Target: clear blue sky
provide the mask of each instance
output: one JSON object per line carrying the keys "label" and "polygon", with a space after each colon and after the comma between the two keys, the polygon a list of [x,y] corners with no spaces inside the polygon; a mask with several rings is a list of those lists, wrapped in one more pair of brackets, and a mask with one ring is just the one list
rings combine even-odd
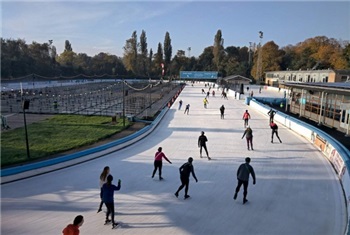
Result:
{"label": "clear blue sky", "polygon": [[137,30],[138,40],[142,30],[145,30],[149,49],[155,53],[159,42],[164,43],[165,32],[169,32],[173,49],[173,56],[180,50],[184,50],[188,56],[187,48],[191,46],[191,56],[199,56],[206,47],[213,45],[215,35],[220,28],[224,39],[224,46],[249,46],[249,42],[259,43],[259,31],[263,31],[264,35],[262,42],[273,41],[281,47],[291,44],[294,45],[310,37],[321,36],[344,40],[350,40],[350,1],[215,1],[100,1],[96,0],[92,1],[60,1],[54,0],[28,1],[9,1],[3,0],[1,4],[2,21],[1,26],[1,36],[6,39],[25,39],[28,44],[34,41],[42,43],[52,40],[58,54],[62,53],[65,40],[69,40],[75,52],[80,53],[86,53],[91,56],[104,52],[123,57],[123,49],[126,40],[130,38],[133,31]]}

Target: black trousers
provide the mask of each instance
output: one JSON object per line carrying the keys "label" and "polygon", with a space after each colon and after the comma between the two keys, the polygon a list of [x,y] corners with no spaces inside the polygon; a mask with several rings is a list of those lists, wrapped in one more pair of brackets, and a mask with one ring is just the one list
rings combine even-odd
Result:
{"label": "black trousers", "polygon": [[189,183],[189,179],[190,178],[181,176],[180,179],[182,184],[181,185],[178,189],[176,193],[177,195],[185,186],[185,196],[188,195]]}
{"label": "black trousers", "polygon": [[238,180],[238,184],[235,191],[237,193],[239,192],[242,185],[243,184],[244,189],[243,193],[244,199],[246,199],[248,187],[248,181],[243,181],[239,179]]}
{"label": "black trousers", "polygon": [[115,210],[114,206],[114,202],[110,203],[105,203],[106,207],[107,207],[106,220],[110,219],[109,218],[110,213],[111,215],[111,219],[113,224],[114,222]]}
{"label": "black trousers", "polygon": [[279,135],[278,136],[278,131],[276,129],[272,129],[271,140],[272,142],[273,140],[274,134],[276,134],[276,135],[279,140],[280,141],[281,141]]}
{"label": "black trousers", "polygon": [[154,161],[154,170],[152,176],[153,178],[156,172],[158,168],[159,170],[159,177],[161,177],[162,173],[162,161]]}
{"label": "black trousers", "polygon": [[203,147],[205,151],[207,156],[209,156],[207,148],[205,144],[204,145],[200,145],[200,156],[202,156],[202,149]]}

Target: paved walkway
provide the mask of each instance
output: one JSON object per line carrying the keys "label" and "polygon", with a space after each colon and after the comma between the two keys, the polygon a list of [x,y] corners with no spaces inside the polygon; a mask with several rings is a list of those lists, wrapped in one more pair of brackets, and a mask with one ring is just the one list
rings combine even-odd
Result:
{"label": "paved walkway", "polygon": [[[203,106],[202,84],[195,84],[195,87],[187,86],[179,97],[184,103],[182,110],[177,110],[178,106],[176,101],[154,132],[138,143],[101,158],[39,176],[7,184],[1,186],[2,193],[1,208],[1,234],[61,234],[62,229],[78,214],[84,215],[85,221],[80,233],[86,235],[109,234],[223,234],[291,234],[321,234],[326,235],[343,234],[346,226],[346,214],[343,192],[330,164],[312,144],[294,133],[280,126],[279,133],[283,143],[270,143],[270,131],[267,117],[245,105],[243,101],[210,97],[207,110]],[[116,182],[119,177],[122,181],[122,189],[115,193],[116,219],[122,225],[115,231],[104,225],[104,213],[96,213],[99,202],[99,175],[106,164],[110,167]],[[248,204],[242,205],[242,190],[236,201],[232,199],[234,189],[236,185],[236,170],[246,157],[250,157],[257,176],[257,185],[249,184]],[[199,183],[191,179],[189,194],[191,198],[183,201],[183,190],[178,199],[173,195],[180,183],[178,169],[190,156],[194,157],[194,166]],[[163,163],[163,181],[151,178],[154,154],[160,145],[173,164]],[[244,131],[242,115],[247,108],[251,114],[250,125],[254,132],[254,151],[247,151],[245,140],[240,139]],[[197,141],[200,131],[205,131],[208,138],[208,149],[213,160],[209,161],[205,158],[200,159]],[[220,119],[219,108],[223,103],[226,108],[225,120]],[[183,113],[183,109],[187,102],[191,104],[189,116]]]}

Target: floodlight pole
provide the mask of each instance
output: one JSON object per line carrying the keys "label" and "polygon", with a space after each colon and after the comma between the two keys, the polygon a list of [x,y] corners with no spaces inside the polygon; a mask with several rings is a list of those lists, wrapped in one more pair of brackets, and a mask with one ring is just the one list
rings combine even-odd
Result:
{"label": "floodlight pole", "polygon": [[24,121],[25,130],[26,146],[27,154],[27,158],[30,159],[30,153],[29,149],[28,134],[27,129],[26,118],[25,107],[23,107]]}
{"label": "floodlight pole", "polygon": [[122,88],[123,102],[122,113],[123,111],[123,127],[125,127],[125,94],[124,81],[124,77],[122,80]]}

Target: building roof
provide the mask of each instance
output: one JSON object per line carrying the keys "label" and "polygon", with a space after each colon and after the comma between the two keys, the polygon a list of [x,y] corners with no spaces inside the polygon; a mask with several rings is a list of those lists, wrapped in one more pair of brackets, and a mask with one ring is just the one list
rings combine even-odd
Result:
{"label": "building roof", "polygon": [[320,82],[314,83],[307,83],[289,82],[285,82],[284,85],[288,87],[292,87],[304,89],[320,91],[325,91],[340,94],[349,95],[350,97],[350,83],[341,82],[329,83],[324,83]]}
{"label": "building roof", "polygon": [[325,72],[331,73],[331,72],[339,74],[346,74],[344,75],[350,74],[350,70],[336,70],[332,69],[316,70],[308,69],[310,70],[295,70],[277,71],[266,71],[265,73],[297,73],[327,73]]}
{"label": "building roof", "polygon": [[236,81],[234,80],[238,81],[242,81],[241,80],[245,81],[252,82],[252,80],[243,76],[239,75],[233,75],[225,77],[224,76],[223,80],[230,81]]}

